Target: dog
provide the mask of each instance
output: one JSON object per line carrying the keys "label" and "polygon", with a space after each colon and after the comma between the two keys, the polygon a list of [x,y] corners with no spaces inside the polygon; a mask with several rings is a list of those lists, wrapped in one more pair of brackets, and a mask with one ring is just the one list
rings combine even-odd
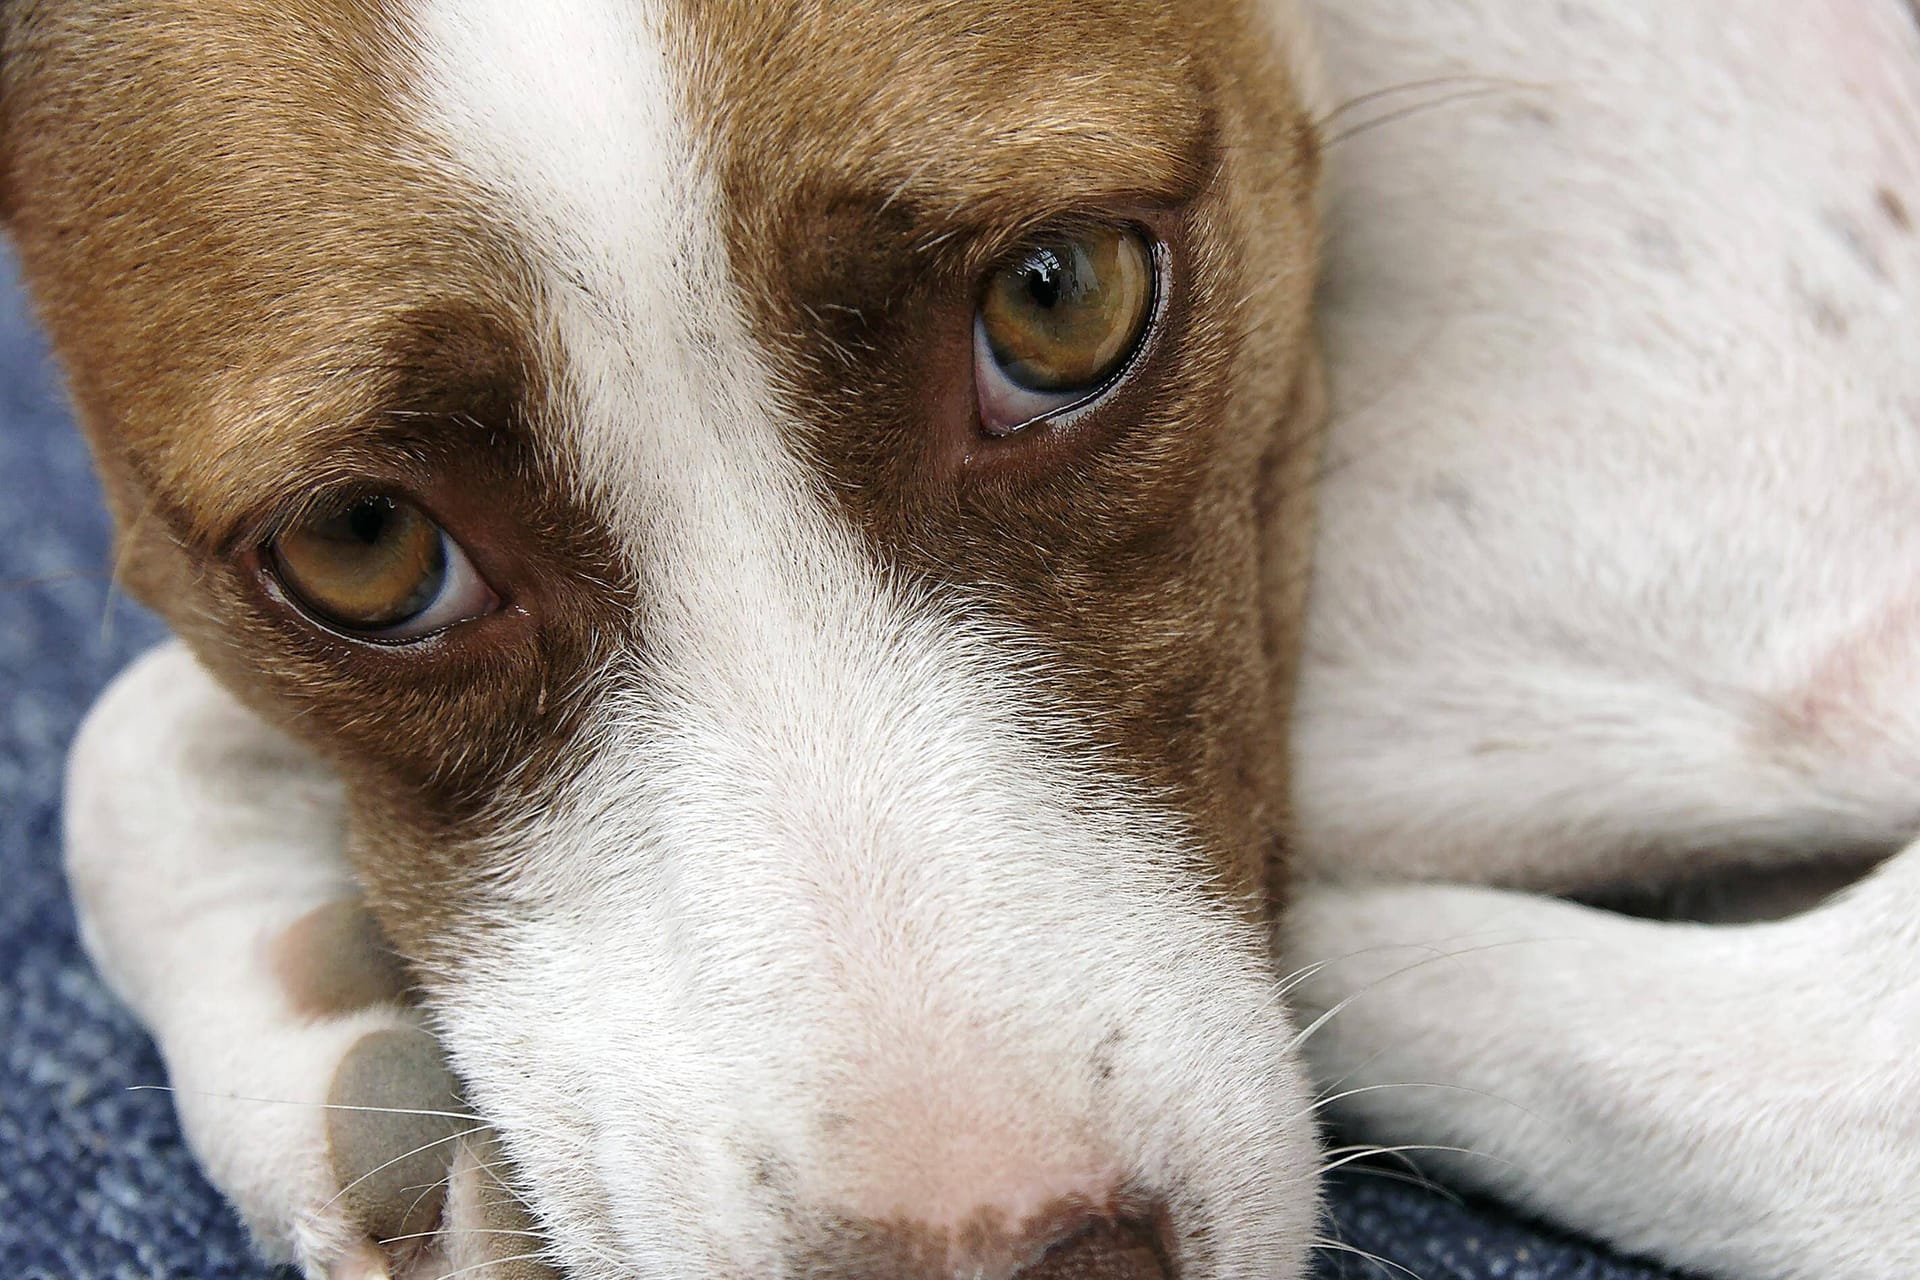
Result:
{"label": "dog", "polygon": [[797,3],[12,0],[5,6],[5,219],[117,513],[122,577],[180,636],[107,692],[76,748],[69,799],[69,873],[91,954],[162,1047],[189,1142],[262,1246],[314,1275],[1133,1277],[1299,1275],[1316,1230],[1314,1119],[1268,939],[1286,826],[1285,729],[1309,557],[1311,480],[1324,401],[1312,327],[1318,159],[1304,27],[1288,4],[1154,0]]}
{"label": "dog", "polygon": [[1305,1043],[1316,1074],[1364,1136],[1444,1150],[1419,1157],[1437,1171],[1639,1254],[1730,1279],[1920,1275],[1920,997],[1914,986],[1920,821],[1920,718],[1912,621],[1920,539],[1907,515],[1920,497],[1914,346],[1920,339],[1920,39],[1911,5],[1894,3],[1438,5],[1398,38],[1385,3],[1321,9],[1338,99],[1426,82],[1442,106],[1409,115],[1406,93],[1371,101],[1388,121],[1331,150],[1330,293],[1324,308],[1335,417],[1295,742],[1300,893],[1282,941],[1290,965],[1311,968],[1295,994],[1306,1023],[1337,1010]]}
{"label": "dog", "polygon": [[[107,693],[74,752],[68,858],[89,949],[163,1046],[190,1142],[269,1252],[319,1275],[1298,1276],[1315,1228],[1314,1074],[1354,1124],[1395,1143],[1461,1148],[1450,1173],[1625,1246],[1727,1276],[1912,1275],[1917,1136],[1887,1118],[1915,1088],[1902,845],[1914,828],[1897,646],[1914,549],[1901,521],[1919,43],[1901,0],[1770,6],[1323,3],[1313,18],[1280,3],[552,4],[254,5],[11,0],[6,27],[0,199],[120,517],[124,576],[182,635]],[[1771,924],[1649,922],[1573,901],[1790,869],[1804,893],[1883,861],[1845,896]],[[1324,509],[1305,644],[1298,643],[1315,495]],[[1747,893],[1726,914],[1797,911]]]}

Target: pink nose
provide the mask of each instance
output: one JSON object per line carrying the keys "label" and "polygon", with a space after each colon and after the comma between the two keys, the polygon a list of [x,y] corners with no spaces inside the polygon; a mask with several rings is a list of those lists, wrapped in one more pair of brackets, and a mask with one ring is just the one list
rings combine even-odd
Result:
{"label": "pink nose", "polygon": [[797,1273],[821,1280],[1169,1280],[1172,1274],[1156,1229],[1145,1219],[1079,1211],[1046,1217],[1045,1224],[1006,1234],[979,1223],[958,1233],[928,1234],[925,1229],[905,1225],[845,1222],[833,1238],[802,1259]]}
{"label": "pink nose", "polygon": [[1128,1220],[1117,1221],[1097,1219],[1058,1239],[1035,1263],[1016,1272],[1016,1280],[1169,1280],[1157,1235],[1144,1223]]}

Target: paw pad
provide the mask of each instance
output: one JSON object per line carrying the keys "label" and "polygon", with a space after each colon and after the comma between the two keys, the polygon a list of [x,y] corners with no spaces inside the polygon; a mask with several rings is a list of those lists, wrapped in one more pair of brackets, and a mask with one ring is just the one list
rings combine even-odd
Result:
{"label": "paw pad", "polygon": [[332,1170],[342,1189],[339,1201],[349,1217],[378,1241],[423,1235],[438,1228],[446,1200],[448,1178],[460,1136],[475,1131],[479,1122],[463,1118],[468,1114],[433,1040],[422,1032],[387,1030],[368,1034],[354,1045],[334,1076],[328,1099],[327,1148]]}

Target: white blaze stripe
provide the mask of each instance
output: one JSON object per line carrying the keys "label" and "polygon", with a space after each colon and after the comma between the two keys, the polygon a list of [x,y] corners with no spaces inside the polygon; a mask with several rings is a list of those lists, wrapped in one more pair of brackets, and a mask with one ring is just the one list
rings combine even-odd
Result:
{"label": "white blaze stripe", "polygon": [[1112,779],[1079,776],[1060,762],[1067,729],[1046,724],[1004,670],[1021,646],[903,598],[831,513],[782,443],[777,411],[727,272],[715,187],[685,117],[651,4],[555,0],[532,14],[515,0],[433,0],[418,13],[429,120],[535,261],[565,361],[559,413],[594,506],[643,572],[646,651],[624,655],[577,751],[590,762],[566,802],[511,831],[511,918],[475,948],[443,1030],[481,1105],[502,1120],[543,1212],[579,1275],[781,1274],[781,1245],[805,1213],[902,1214],[954,1225],[992,1207],[1015,1219],[1065,1193],[1101,1194],[1134,1176],[1205,1212],[1226,1275],[1283,1275],[1312,1234],[1310,1125],[1271,976],[1246,928],[1208,894],[1181,823]]}

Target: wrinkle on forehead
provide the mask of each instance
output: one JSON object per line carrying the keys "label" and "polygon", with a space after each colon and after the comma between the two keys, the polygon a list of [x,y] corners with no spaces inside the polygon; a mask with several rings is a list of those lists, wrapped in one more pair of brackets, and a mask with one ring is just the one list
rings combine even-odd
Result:
{"label": "wrinkle on forehead", "polygon": [[236,518],[287,497],[289,478],[326,470],[326,454],[385,410],[395,362],[386,339],[449,305],[514,307],[511,264],[467,191],[436,182],[427,157],[435,148],[399,103],[415,65],[402,0],[285,0],[269,5],[164,0],[40,4],[8,56],[10,225],[43,315],[68,370],[82,419],[107,465],[110,495],[125,522],[152,500],[185,540],[216,545]]}
{"label": "wrinkle on forehead", "polygon": [[921,0],[726,0],[677,4],[676,35],[699,79],[691,101],[720,146],[731,215],[750,222],[781,217],[792,192],[825,190],[915,206],[931,221],[962,216],[1013,224],[1100,200],[1185,194],[1200,180],[1210,122],[1209,16],[1226,6],[1209,0],[1065,0],[1017,5]]}

